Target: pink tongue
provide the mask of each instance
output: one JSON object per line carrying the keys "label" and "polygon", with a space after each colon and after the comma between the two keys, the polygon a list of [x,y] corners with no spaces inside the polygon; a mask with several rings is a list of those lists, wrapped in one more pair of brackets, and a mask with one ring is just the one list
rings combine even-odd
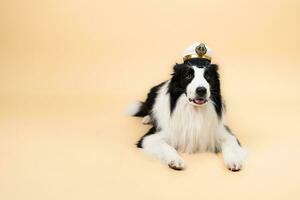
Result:
{"label": "pink tongue", "polygon": [[204,103],[204,99],[195,99],[195,101],[194,99],[195,103],[199,104],[203,104]]}

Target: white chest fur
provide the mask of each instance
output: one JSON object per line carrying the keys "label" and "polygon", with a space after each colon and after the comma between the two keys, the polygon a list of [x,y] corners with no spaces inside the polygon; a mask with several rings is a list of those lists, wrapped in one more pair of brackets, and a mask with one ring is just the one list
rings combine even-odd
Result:
{"label": "white chest fur", "polygon": [[169,94],[166,93],[167,83],[161,89],[156,100],[156,104],[154,105],[153,114],[157,120],[158,126],[162,131],[160,132],[168,143],[176,149],[181,152],[190,153],[210,151],[215,151],[217,144],[216,145],[217,137],[216,130],[218,126],[218,118],[213,105],[210,101],[207,104],[200,107],[196,107],[189,104],[185,95],[180,96],[177,102],[172,114],[170,115]]}
{"label": "white chest fur", "polygon": [[185,96],[181,96],[178,101],[170,119],[170,133],[168,139],[171,145],[177,149],[182,152],[190,153],[210,151],[215,151],[216,145],[216,132],[218,120],[213,105],[209,101],[205,106],[197,107],[193,106],[188,103]]}

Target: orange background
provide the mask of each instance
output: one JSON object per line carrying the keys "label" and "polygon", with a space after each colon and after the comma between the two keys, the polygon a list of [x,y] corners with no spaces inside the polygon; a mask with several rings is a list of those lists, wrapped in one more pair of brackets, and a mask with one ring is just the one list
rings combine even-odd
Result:
{"label": "orange background", "polygon": [[[243,1],[191,0],[107,1],[29,0],[25,1],[11,0],[0,2],[0,194],[0,199],[139,199],[257,199],[300,199],[300,144],[299,106],[300,62],[300,1]],[[122,116],[122,110],[132,101],[144,98],[150,87],[169,78],[173,64],[181,61],[181,54],[186,47],[196,41],[204,41],[216,52],[213,61],[220,65],[223,92],[228,110],[227,118],[233,130],[250,154],[243,171],[234,174],[225,168],[220,155],[208,154],[182,155],[187,163],[187,170],[179,172],[171,170],[143,154],[134,144],[146,131],[149,127],[141,125],[140,120]]]}

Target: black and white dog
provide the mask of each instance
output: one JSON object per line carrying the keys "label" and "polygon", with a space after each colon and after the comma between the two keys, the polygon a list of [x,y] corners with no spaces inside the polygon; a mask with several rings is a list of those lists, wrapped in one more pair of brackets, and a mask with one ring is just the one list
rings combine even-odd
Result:
{"label": "black and white dog", "polygon": [[142,148],[146,153],[156,157],[171,168],[178,170],[184,169],[185,165],[184,161],[180,156],[177,151],[184,153],[209,152],[222,152],[225,164],[227,168],[233,171],[239,171],[242,167],[244,161],[246,157],[246,152],[241,146],[237,138],[231,132],[229,128],[224,121],[224,107],[221,96],[219,74],[217,65],[211,64],[210,60],[202,57],[195,57],[187,59],[182,63],[174,66],[171,79],[156,86],[151,89],[145,102],[137,102],[128,108],[127,113],[133,116],[143,117],[143,123],[151,124],[152,128],[138,141],[137,147]]}

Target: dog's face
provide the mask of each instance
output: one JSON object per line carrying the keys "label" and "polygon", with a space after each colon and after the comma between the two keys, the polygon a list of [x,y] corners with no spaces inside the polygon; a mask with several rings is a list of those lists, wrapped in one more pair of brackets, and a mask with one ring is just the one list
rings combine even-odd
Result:
{"label": "dog's face", "polygon": [[173,79],[176,83],[176,87],[183,91],[186,96],[189,103],[195,106],[204,106],[217,92],[219,95],[220,89],[219,76],[217,70],[217,65],[206,65],[204,66],[184,64],[178,64],[174,66],[174,70]]}

